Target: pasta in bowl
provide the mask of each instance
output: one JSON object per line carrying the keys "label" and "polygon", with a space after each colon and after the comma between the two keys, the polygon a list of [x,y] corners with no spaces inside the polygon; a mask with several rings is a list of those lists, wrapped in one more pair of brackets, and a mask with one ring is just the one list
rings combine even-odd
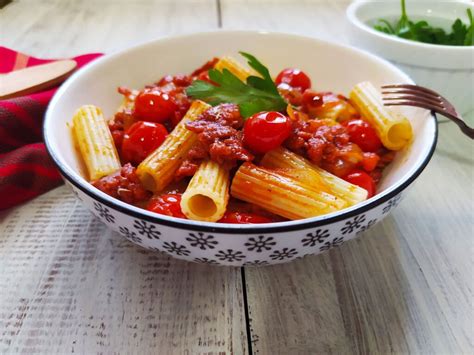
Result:
{"label": "pasta in bowl", "polygon": [[[409,81],[405,75],[385,61],[350,48],[296,36],[242,32],[221,32],[187,36],[157,41],[104,58],[74,75],[59,92],[50,106],[45,123],[45,136],[48,149],[66,178],[82,201],[106,223],[130,240],[146,248],[163,251],[187,260],[237,266],[283,262],[309,254],[315,254],[339,245],[370,227],[387,214],[399,201],[401,191],[413,181],[427,163],[435,146],[436,132],[434,120],[422,110],[390,111],[381,104],[377,86],[383,83]],[[163,54],[174,50],[178,58],[188,44],[215,42],[217,47],[203,50],[198,59],[186,58],[181,65]],[[279,43],[300,48],[305,57],[318,60],[287,59],[279,57]],[[58,116],[66,113],[70,117],[65,132],[70,139],[50,130],[52,123],[66,125]],[[338,56],[350,59],[359,69],[357,74],[333,62]],[[92,92],[77,92],[92,82],[94,77],[105,80],[105,85],[92,86]],[[138,66],[133,73],[124,73],[119,70],[132,62]],[[119,108],[113,106],[117,99],[116,85],[123,98]],[[119,71],[122,77],[113,80],[105,74]],[[156,66],[149,59],[160,52]]]}

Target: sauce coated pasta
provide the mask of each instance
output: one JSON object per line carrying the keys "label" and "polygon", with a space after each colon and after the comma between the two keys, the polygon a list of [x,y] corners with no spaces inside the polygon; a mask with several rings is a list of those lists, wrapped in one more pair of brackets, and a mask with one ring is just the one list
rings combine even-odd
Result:
{"label": "sauce coated pasta", "polygon": [[209,222],[234,223],[265,223],[313,217],[338,211],[368,199],[375,194],[384,169],[392,160],[397,152],[411,141],[413,133],[408,120],[384,107],[374,86],[368,82],[356,84],[348,97],[313,87],[310,77],[298,68],[285,68],[273,79],[266,67],[251,54],[240,52],[248,61],[248,68],[232,57],[213,58],[190,74],[167,75],[137,91],[120,86],[118,91],[124,98],[117,112],[106,121],[99,108],[89,105],[79,108],[73,119],[73,134],[88,171],[91,184],[112,197],[159,214]]}

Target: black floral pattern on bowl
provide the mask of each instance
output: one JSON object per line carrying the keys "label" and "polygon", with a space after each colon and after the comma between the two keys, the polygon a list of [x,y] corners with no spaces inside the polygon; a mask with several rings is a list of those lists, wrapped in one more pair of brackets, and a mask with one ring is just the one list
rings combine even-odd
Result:
{"label": "black floral pattern on bowl", "polygon": [[332,240],[333,241],[328,241],[323,244],[325,245],[320,246],[319,250],[321,251],[319,252],[327,251],[333,248],[341,246],[344,242],[344,238],[342,237],[337,237]]}
{"label": "black floral pattern on bowl", "polygon": [[235,251],[231,249],[225,249],[227,250],[222,250],[220,251],[216,254],[215,255],[219,260],[224,261],[232,262],[244,260],[245,256],[241,251]]}
{"label": "black floral pattern on bowl", "polygon": [[330,238],[330,234],[328,229],[318,229],[314,232],[306,234],[306,237],[301,240],[303,246],[308,246],[313,247],[317,245],[315,244],[320,244],[324,242],[329,236]]}
{"label": "black floral pattern on bowl", "polygon": [[198,233],[189,233],[189,235],[186,239],[192,247],[196,247],[202,250],[210,249],[214,249],[215,247],[218,243],[213,235],[205,235],[205,234],[201,232],[196,232]]}
{"label": "black floral pattern on bowl", "polygon": [[220,265],[216,260],[210,259],[203,257],[205,258],[195,258],[193,261],[197,263],[205,264],[216,265]]}
{"label": "black floral pattern on bowl", "polygon": [[273,260],[280,260],[289,259],[293,258],[298,255],[298,253],[295,248],[284,248],[281,250],[275,250],[271,255],[270,253],[270,258]]}
{"label": "black floral pattern on bowl", "polygon": [[136,220],[135,219],[133,227],[138,231],[138,233],[145,236],[149,239],[160,239],[161,233],[161,232],[157,230],[155,225],[147,223],[147,222],[140,220]]}
{"label": "black floral pattern on bowl", "polygon": [[344,234],[349,234],[354,232],[361,228],[366,219],[365,214],[360,215],[356,216],[355,217],[346,221],[344,227],[341,228],[341,232],[344,236]]}
{"label": "black floral pattern on bowl", "polygon": [[262,252],[264,250],[270,251],[276,244],[273,237],[268,237],[261,235],[255,238],[251,236],[245,244],[244,244],[247,248],[247,250],[251,251],[255,251],[254,250],[258,253]]}
{"label": "black floral pattern on bowl", "polygon": [[255,260],[253,261],[248,261],[243,264],[244,267],[248,267],[263,266],[269,265],[269,262],[264,260],[260,261],[261,260]]}
{"label": "black floral pattern on bowl", "polygon": [[366,231],[375,225],[377,221],[377,219],[371,219],[373,220],[369,220],[366,224],[361,227],[359,231],[357,231],[357,235],[358,234],[362,233]]}
{"label": "black floral pattern on bowl", "polygon": [[98,212],[99,216],[100,217],[104,219],[109,223],[114,223],[115,221],[115,217],[111,214],[109,209],[101,204],[97,202],[94,201],[94,209]]}
{"label": "black floral pattern on bowl", "polygon": [[141,238],[139,236],[138,237],[134,231],[130,231],[129,228],[120,226],[119,228],[119,232],[128,240],[132,242],[140,244],[143,242]]}
{"label": "black floral pattern on bowl", "polygon": [[384,207],[382,213],[385,214],[386,214],[396,207],[397,207],[401,200],[401,194],[399,194],[387,202],[387,203]]}
{"label": "black floral pattern on bowl", "polygon": [[174,254],[178,256],[186,256],[190,254],[190,252],[184,245],[180,245],[173,241],[171,242],[164,242],[163,244],[163,248],[168,252],[172,254]]}

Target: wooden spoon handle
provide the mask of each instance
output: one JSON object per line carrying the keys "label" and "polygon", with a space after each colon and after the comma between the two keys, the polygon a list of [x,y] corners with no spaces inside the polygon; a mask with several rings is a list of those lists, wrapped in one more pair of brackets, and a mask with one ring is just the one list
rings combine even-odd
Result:
{"label": "wooden spoon handle", "polygon": [[11,72],[0,76],[0,99],[5,99],[29,94],[50,88],[64,81],[77,67],[77,63],[73,60],[63,60],[35,66]]}

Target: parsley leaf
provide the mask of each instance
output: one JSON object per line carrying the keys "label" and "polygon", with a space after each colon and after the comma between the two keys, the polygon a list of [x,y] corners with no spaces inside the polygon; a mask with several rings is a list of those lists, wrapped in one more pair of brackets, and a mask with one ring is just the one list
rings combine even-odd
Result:
{"label": "parsley leaf", "polygon": [[209,70],[209,77],[217,86],[205,81],[199,80],[195,80],[186,90],[187,95],[196,99],[202,100],[214,106],[223,103],[233,103],[238,105],[242,117],[247,118],[256,113],[263,111],[281,111],[285,109],[287,105],[285,101],[280,95],[276,86],[271,77],[268,69],[253,56],[247,53],[241,52],[239,53],[247,59],[250,66],[263,77],[250,76],[246,79],[246,83],[243,82],[233,74],[229,70],[225,69],[221,72],[215,69]]}

